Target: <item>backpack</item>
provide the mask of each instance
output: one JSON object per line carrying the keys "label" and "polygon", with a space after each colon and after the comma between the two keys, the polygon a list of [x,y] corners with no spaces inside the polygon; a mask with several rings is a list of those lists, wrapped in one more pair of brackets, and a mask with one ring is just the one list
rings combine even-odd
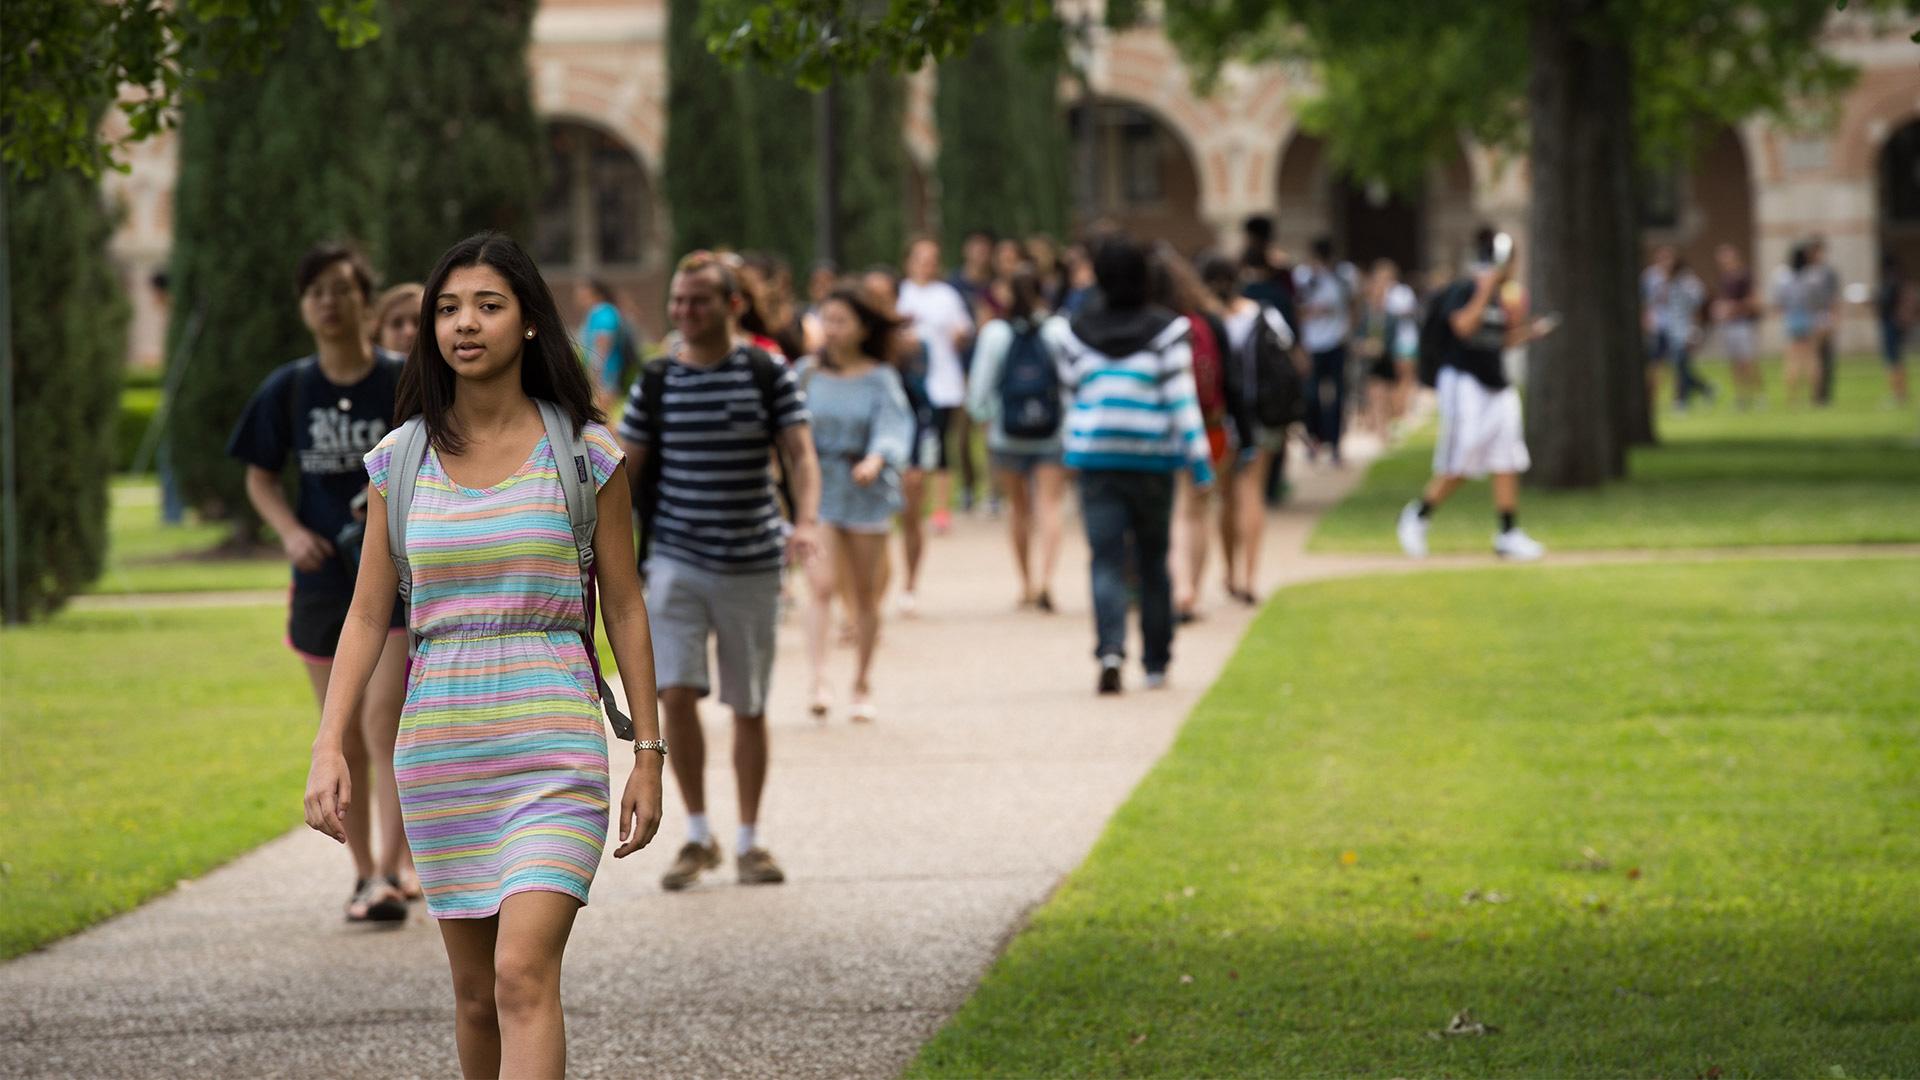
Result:
{"label": "backpack", "polygon": [[[643,366],[640,380],[642,399],[650,404],[648,429],[650,444],[635,502],[636,511],[641,530],[638,557],[643,565],[651,546],[652,521],[657,511],[663,464],[664,420],[663,402],[670,357],[659,357]],[[776,483],[778,494],[788,519],[795,517],[795,502],[790,483],[790,468],[780,448],[776,423],[779,380],[785,366],[759,347],[747,346],[745,351],[767,423],[767,435],[779,468]]]}
{"label": "backpack", "polygon": [[1453,302],[1463,284],[1470,284],[1463,279],[1450,284],[1432,297],[1421,321],[1418,342],[1417,374],[1420,384],[1435,388],[1440,370],[1452,357],[1460,342],[1451,324],[1451,314],[1458,307]]}
{"label": "backpack", "polygon": [[[584,603],[585,627],[582,635],[600,699],[617,737],[632,740],[635,736],[633,722],[621,711],[601,671],[594,634],[596,603],[594,535],[597,527],[597,494],[589,466],[588,451],[582,434],[556,404],[535,398],[553,452],[578,555],[579,574]],[[389,469],[391,498],[387,501],[387,525],[390,553],[396,571],[400,601],[410,603],[412,576],[406,546],[408,519],[420,467],[425,457],[429,440],[423,417],[416,415],[400,425]],[[419,639],[409,627],[408,669],[419,649]]]}
{"label": "backpack", "polygon": [[1196,395],[1204,424],[1216,425],[1228,410],[1227,394],[1224,382],[1225,375],[1222,352],[1216,326],[1210,317],[1196,314],[1190,316],[1192,369],[1196,385]]}
{"label": "backpack", "polygon": [[1261,427],[1271,430],[1281,430],[1304,417],[1305,396],[1302,391],[1300,375],[1293,363],[1289,348],[1282,343],[1277,332],[1268,320],[1269,308],[1263,305],[1245,347],[1253,396],[1254,418]]}
{"label": "backpack", "polygon": [[998,385],[1001,422],[1005,435],[1018,439],[1048,439],[1058,434],[1063,418],[1060,381],[1054,360],[1042,338],[1039,326],[1016,328],[999,376]]}

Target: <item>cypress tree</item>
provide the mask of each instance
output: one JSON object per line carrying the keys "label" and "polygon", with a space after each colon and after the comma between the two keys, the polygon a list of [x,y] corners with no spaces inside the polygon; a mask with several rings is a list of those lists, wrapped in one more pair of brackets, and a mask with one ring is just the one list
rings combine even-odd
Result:
{"label": "cypress tree", "polygon": [[883,262],[898,262],[905,243],[907,156],[903,133],[905,88],[901,79],[883,66],[843,80],[839,93],[840,227],[844,269],[853,270]]}
{"label": "cypress tree", "polygon": [[738,133],[739,169],[745,179],[742,230],[732,239],[735,246],[763,250],[783,256],[795,267],[806,267],[814,257],[814,229],[818,166],[813,93],[799,88],[788,79],[747,64],[733,73],[739,112],[733,127]]}
{"label": "cypress tree", "polygon": [[1063,31],[1055,21],[1020,26],[997,25],[979,36],[965,53],[942,62],[937,73],[936,114],[942,145],[936,168],[939,184],[942,234],[949,251],[956,250],[966,231],[983,227],[1011,237],[1043,232],[1060,237],[1068,227],[1068,133],[1058,94],[1064,45]]}
{"label": "cypress tree", "polygon": [[668,86],[666,145],[663,166],[664,192],[671,213],[673,236],[672,257],[691,249],[731,246],[739,243],[746,221],[744,210],[748,177],[741,151],[741,111],[733,75],[708,52],[699,19],[699,0],[670,0],[667,34]]}
{"label": "cypress tree", "polygon": [[544,160],[526,60],[536,4],[531,0],[479,0],[463,4],[387,3],[376,53],[386,90],[381,178],[384,190],[374,231],[385,277],[392,281],[421,280],[453,242],[482,229],[498,229],[528,243]]}
{"label": "cypress tree", "polygon": [[57,610],[67,598],[97,578],[105,560],[108,486],[113,464],[112,433],[126,340],[127,306],[106,252],[112,226],[96,182],[74,172],[54,172],[36,181],[15,180],[10,169],[3,178],[13,374],[13,452],[16,456],[18,550],[7,554],[16,560],[20,593],[7,617],[25,620]]}
{"label": "cypress tree", "polygon": [[[380,130],[384,105],[376,54],[370,49],[343,51],[315,13],[297,18],[280,53],[258,74],[234,73],[207,86],[203,96],[183,110],[171,272],[175,316],[169,328],[168,357],[190,365],[180,375],[168,435],[183,496],[208,516],[234,521],[236,540],[251,541],[259,523],[244,495],[242,466],[225,455],[225,443],[252,391],[273,368],[308,351],[311,341],[299,318],[292,282],[293,264],[310,245],[329,238],[377,239],[381,192]],[[186,327],[198,325],[190,356],[177,356]]]}

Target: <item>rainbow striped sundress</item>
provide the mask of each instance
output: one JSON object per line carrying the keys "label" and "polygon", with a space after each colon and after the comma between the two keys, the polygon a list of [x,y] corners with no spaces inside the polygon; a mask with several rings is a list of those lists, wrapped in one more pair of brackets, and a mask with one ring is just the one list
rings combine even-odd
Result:
{"label": "rainbow striped sundress", "polygon": [[[409,679],[395,753],[395,770],[405,828],[431,915],[439,919],[495,916],[507,895],[528,890],[557,891],[586,903],[607,834],[609,818],[608,758],[601,710],[583,640],[584,614],[577,559],[553,451],[544,436],[515,474],[489,489],[467,489],[452,482],[430,448],[419,471],[406,536],[414,583],[409,625],[422,639]],[[606,427],[590,423],[583,433],[596,486],[605,485],[624,455]],[[385,498],[395,435],[388,435],[365,458],[372,484]]]}

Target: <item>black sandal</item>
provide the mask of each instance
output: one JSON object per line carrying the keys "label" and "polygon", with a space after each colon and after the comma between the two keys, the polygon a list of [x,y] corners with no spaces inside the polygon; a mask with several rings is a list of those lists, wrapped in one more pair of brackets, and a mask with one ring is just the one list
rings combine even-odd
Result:
{"label": "black sandal", "polygon": [[[408,912],[408,905],[397,889],[390,886],[384,878],[357,879],[355,892],[348,902],[346,916],[348,922],[394,922],[406,920]],[[362,909],[360,914],[355,914],[356,906]]]}

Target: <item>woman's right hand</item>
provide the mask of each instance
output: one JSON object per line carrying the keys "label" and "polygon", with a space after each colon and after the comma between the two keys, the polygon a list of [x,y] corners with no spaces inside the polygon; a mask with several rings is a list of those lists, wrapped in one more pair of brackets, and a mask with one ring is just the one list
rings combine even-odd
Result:
{"label": "woman's right hand", "polygon": [[342,750],[316,748],[313,753],[304,801],[306,823],[312,828],[344,844],[346,840],[344,823],[349,810],[351,795],[351,782]]}
{"label": "woman's right hand", "polygon": [[316,533],[304,528],[298,528],[282,539],[283,549],[288,558],[298,569],[309,572],[320,569],[333,554],[334,549],[331,543]]}

